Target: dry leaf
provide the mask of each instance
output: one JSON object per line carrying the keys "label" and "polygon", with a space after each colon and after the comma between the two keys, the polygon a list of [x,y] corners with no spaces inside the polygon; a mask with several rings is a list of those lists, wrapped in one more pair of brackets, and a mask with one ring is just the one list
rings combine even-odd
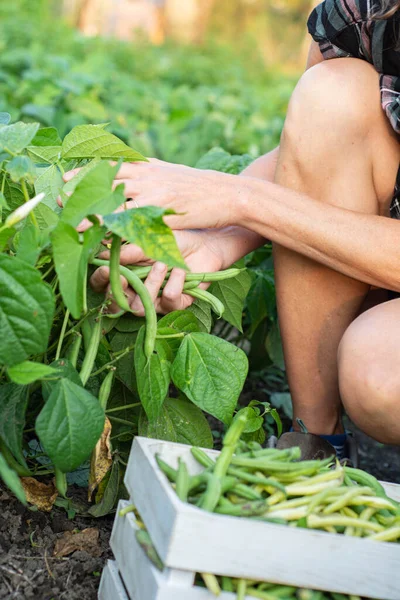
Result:
{"label": "dry leaf", "polygon": [[56,542],[53,554],[58,557],[64,557],[78,550],[84,551],[93,556],[97,557],[101,555],[102,551],[99,545],[99,532],[98,528],[88,528],[78,532],[68,531],[64,532],[63,536]]}
{"label": "dry leaf", "polygon": [[88,500],[91,501],[93,493],[96,488],[102,481],[112,465],[112,460],[110,439],[111,431],[111,421],[106,417],[103,432],[92,453],[89,478],[88,495]]}
{"label": "dry leaf", "polygon": [[55,486],[54,482],[47,484],[41,482],[31,477],[22,477],[21,482],[28,502],[36,506],[39,510],[43,511],[50,512],[58,495],[58,492]]}

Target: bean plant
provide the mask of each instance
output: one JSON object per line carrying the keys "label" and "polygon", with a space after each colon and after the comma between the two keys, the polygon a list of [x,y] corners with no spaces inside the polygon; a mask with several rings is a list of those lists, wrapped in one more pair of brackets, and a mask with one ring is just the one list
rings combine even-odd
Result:
{"label": "bean plant", "polygon": [[[89,470],[89,496],[97,489],[96,502],[90,509],[92,515],[103,515],[113,507],[118,496],[122,468],[133,437],[138,434],[211,448],[214,439],[204,412],[229,425],[249,369],[245,351],[212,333],[215,320],[221,317],[240,334],[244,302],[253,280],[242,263],[220,273],[187,273],[185,291],[196,298],[191,308],[158,318],[143,281],[150,268],[119,265],[120,245],[127,242],[139,245],[148,257],[174,267],[187,269],[172,232],[163,222],[164,209],[151,206],[114,212],[125,203],[123,184],[113,189],[113,181],[122,161],[142,161],[146,159],[100,125],[77,125],[61,141],[56,128],[21,122],[10,124],[10,115],[0,112],[0,332],[0,475],[23,502],[25,498],[20,478],[54,475],[61,502],[69,509],[68,483],[76,480],[77,469]],[[122,311],[116,315],[108,314],[109,300],[92,292],[87,280],[95,267],[109,265],[112,293]],[[146,309],[144,318],[137,317],[131,311],[120,285],[121,273],[140,296]],[[217,149],[204,160],[206,168],[224,158],[224,166],[239,171],[249,158],[233,157]],[[248,435],[259,437],[266,407],[252,403]],[[64,185],[62,173],[77,166],[82,167],[78,175]],[[111,249],[109,262],[97,258],[105,244]],[[91,221],[91,227],[79,234],[77,227],[84,217]],[[202,281],[212,282],[207,291],[198,287]],[[62,198],[63,210],[56,199]]]}

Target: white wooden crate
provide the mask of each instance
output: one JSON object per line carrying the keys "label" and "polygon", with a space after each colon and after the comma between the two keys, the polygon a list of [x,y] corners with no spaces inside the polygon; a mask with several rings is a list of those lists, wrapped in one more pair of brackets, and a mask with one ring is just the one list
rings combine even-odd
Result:
{"label": "white wooden crate", "polygon": [[98,595],[98,600],[135,600],[132,595],[129,599],[119,573],[116,561],[108,560],[102,572],[102,573]]}
{"label": "white wooden crate", "polygon": [[[208,513],[179,500],[171,486],[155,461],[155,454],[159,454],[169,464],[176,466],[178,457],[183,457],[191,474],[198,472],[202,469],[193,458],[187,445],[135,437],[125,477],[125,484],[147,528],[155,546],[164,564],[171,568],[189,571],[208,572],[235,577],[264,580],[278,583],[364,596],[381,600],[400,600],[400,545],[338,535],[322,532],[288,527],[252,520]],[[385,484],[388,493],[394,498],[400,500],[400,486]],[[219,453],[215,451],[205,450],[210,456],[214,457]]]}

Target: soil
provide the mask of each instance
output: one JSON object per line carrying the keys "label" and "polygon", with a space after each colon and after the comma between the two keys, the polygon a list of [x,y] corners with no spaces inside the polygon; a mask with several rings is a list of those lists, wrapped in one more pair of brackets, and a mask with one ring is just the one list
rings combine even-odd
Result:
{"label": "soil", "polygon": [[[107,559],[113,557],[108,545],[113,521],[113,515],[97,519],[78,516],[70,521],[63,509],[55,507],[51,513],[35,512],[21,505],[8,491],[0,487],[0,599],[15,600],[96,600],[101,571]],[[356,432],[362,468],[367,470],[382,480],[400,482],[400,447],[384,446],[372,440],[360,432]],[[66,531],[81,530],[90,527],[99,529],[99,539],[98,546],[84,550],[77,550],[67,557],[57,558],[53,556],[55,543]],[[69,492],[78,499],[82,496],[82,489],[72,487]]]}
{"label": "soil", "polygon": [[[21,505],[8,491],[0,487],[0,599],[17,600],[96,600],[101,572],[107,558],[113,557],[109,548],[109,540],[114,516],[110,515],[99,519],[80,517],[69,520],[65,511],[54,506],[52,513],[35,512]],[[99,529],[98,546],[87,548],[91,551],[77,550],[67,557],[57,558],[53,556],[55,543],[65,532],[85,529],[90,527]],[[71,488],[72,495],[78,497],[82,494],[82,490]]]}

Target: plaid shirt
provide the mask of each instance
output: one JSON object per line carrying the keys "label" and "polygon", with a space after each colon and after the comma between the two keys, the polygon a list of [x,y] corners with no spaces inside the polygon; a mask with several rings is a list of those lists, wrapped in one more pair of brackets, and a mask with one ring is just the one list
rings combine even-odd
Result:
{"label": "plaid shirt", "polygon": [[[373,0],[325,0],[313,10],[308,20],[308,30],[315,41],[319,43],[320,50],[325,59],[344,57],[353,57],[365,60],[373,65],[380,75],[381,104],[394,130],[400,134],[400,50],[396,49],[397,40],[400,35],[400,11],[396,12],[393,16],[385,20],[374,20],[372,16],[381,6]],[[400,170],[391,209],[391,217],[400,218]]]}

